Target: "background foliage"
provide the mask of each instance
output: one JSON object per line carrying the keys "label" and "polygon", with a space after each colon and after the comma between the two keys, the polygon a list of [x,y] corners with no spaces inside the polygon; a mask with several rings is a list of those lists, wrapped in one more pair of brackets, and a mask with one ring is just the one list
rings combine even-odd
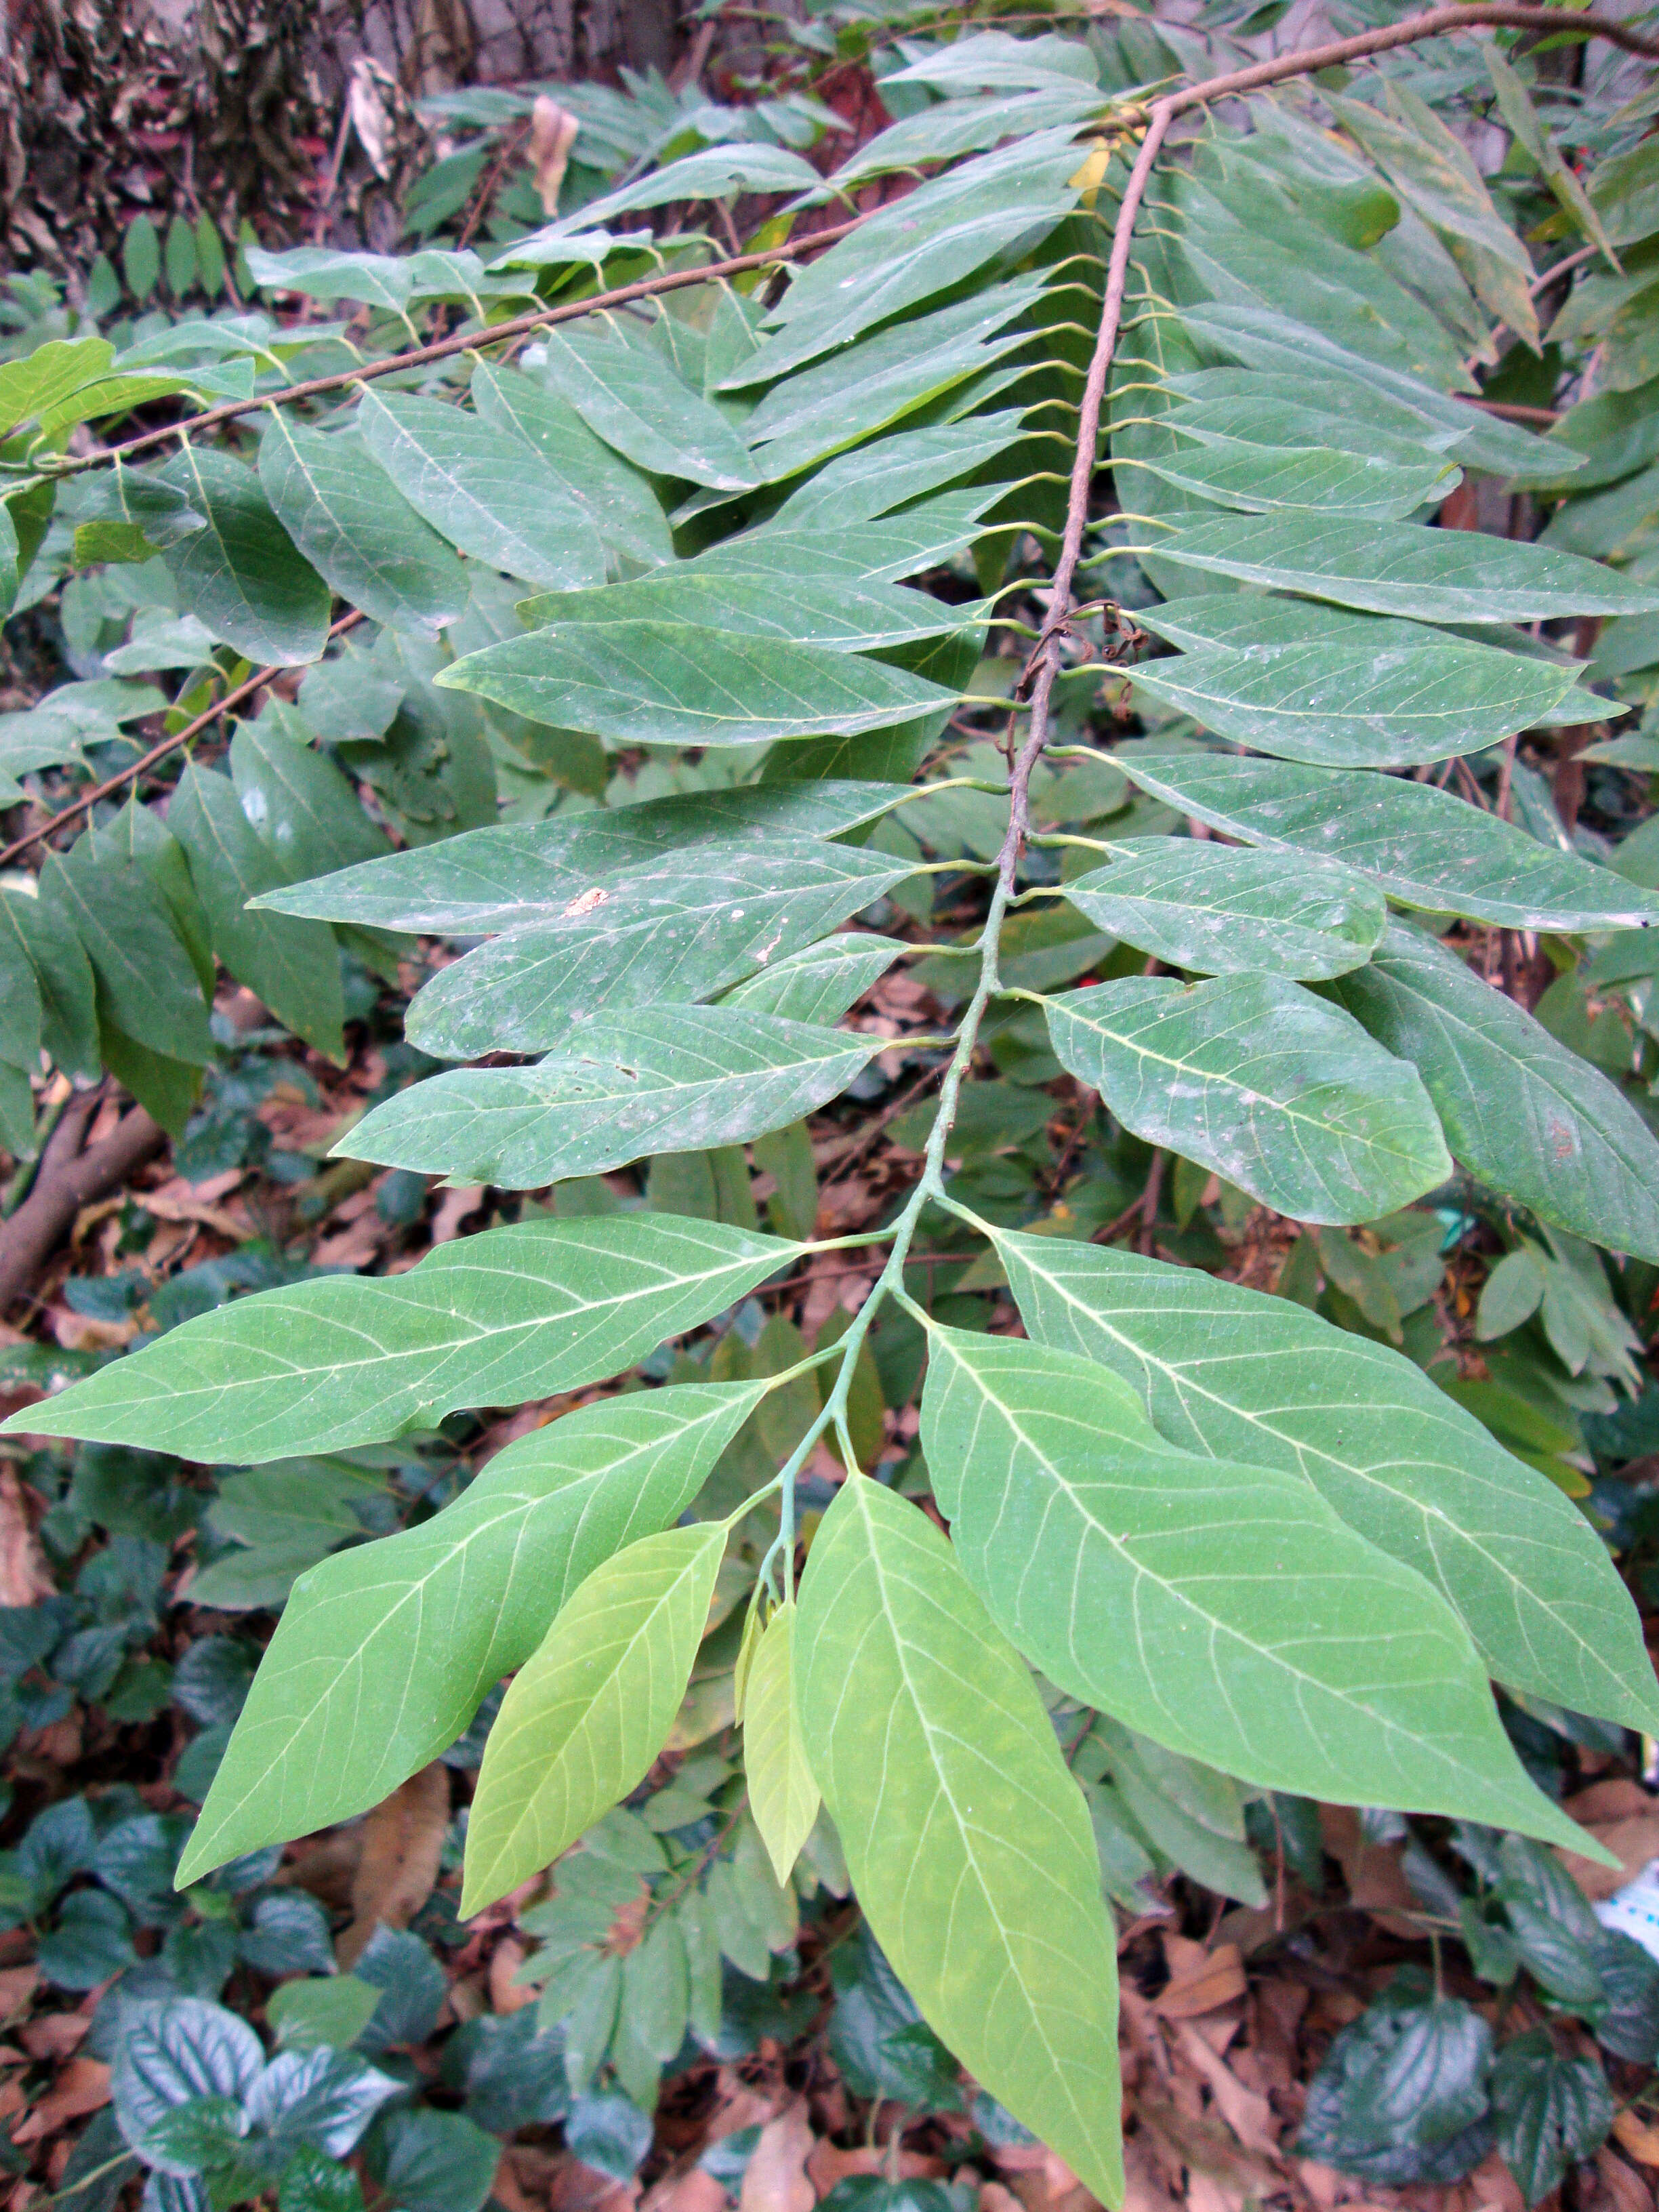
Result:
{"label": "background foliage", "polygon": [[[1449,36],[1191,118],[1140,212],[1089,526],[1013,905],[993,891],[1111,234],[1148,94],[1255,58],[1274,11],[1206,13],[975,21],[835,8],[772,26],[760,67],[450,95],[453,147],[405,195],[401,252],[378,256],[141,218],[76,287],[14,275],[0,389],[10,478],[0,1054],[15,1434],[0,1490],[9,1765],[0,2076],[17,2203],[460,2207],[631,2197],[800,2212],[813,2195],[1035,2212],[1083,2186],[983,2083],[1108,2187],[1112,1952],[1122,1957],[1129,2192],[1136,2198],[1646,2197],[1659,1969],[1589,1907],[1653,1854],[1650,1669],[1606,1560],[1653,1595],[1654,865],[1655,102],[1643,65],[1604,43]],[[1024,1942],[1060,1943],[1008,2032],[985,1989],[1001,1925],[969,1928],[960,1983],[934,1940],[953,1867],[927,1715],[948,1717],[988,1791],[1028,1775],[1019,1839],[1052,1838]],[[890,1658],[923,1721],[872,1678],[860,1547],[917,1595]],[[1235,1655],[1218,1665],[1141,1588],[1173,1538]],[[492,326],[728,258],[752,239],[763,263],[483,344]],[[1033,2041],[1077,2022],[1071,2134]],[[947,1123],[935,1097],[963,1011],[979,1026]],[[785,282],[789,250],[854,214],[866,224]],[[900,1222],[899,1298],[855,1321]],[[1291,1602],[1251,1596],[1240,1559],[1298,1577]],[[614,1708],[583,1703],[596,1640],[613,1655]],[[1081,1553],[1096,1609],[1056,1610]]]}

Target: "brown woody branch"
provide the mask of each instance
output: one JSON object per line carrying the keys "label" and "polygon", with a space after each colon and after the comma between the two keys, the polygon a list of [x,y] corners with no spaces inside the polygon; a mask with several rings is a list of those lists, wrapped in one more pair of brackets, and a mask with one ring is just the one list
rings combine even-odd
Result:
{"label": "brown woody branch", "polygon": [[268,409],[337,392],[453,356],[523,337],[539,330],[670,292],[787,262],[848,235],[871,217],[863,215],[768,249],[648,278],[579,301],[568,301],[446,338],[342,372],[300,382],[252,400],[227,402],[170,424],[70,459],[55,473],[66,475],[130,456],[173,439],[179,439]]}
{"label": "brown woody branch", "polygon": [[0,1313],[7,1310],[30,1285],[42,1266],[72,1226],[79,1210],[125,1183],[137,1169],[164,1146],[166,1133],[141,1106],[130,1109],[110,1135],[86,1147],[85,1134],[108,1093],[102,1085],[73,1097],[48,1139],[29,1195],[0,1228]]}
{"label": "brown woody branch", "polygon": [[[78,798],[72,804],[0,850],[0,868],[7,866],[29,848],[89,811],[94,805],[138,781],[164,758],[185,745],[232,709],[240,705],[275,678],[289,672],[287,664],[272,664],[255,672],[175,733],[161,740],[137,760]],[[356,610],[331,625],[327,635],[331,639],[344,634],[365,618]]]}

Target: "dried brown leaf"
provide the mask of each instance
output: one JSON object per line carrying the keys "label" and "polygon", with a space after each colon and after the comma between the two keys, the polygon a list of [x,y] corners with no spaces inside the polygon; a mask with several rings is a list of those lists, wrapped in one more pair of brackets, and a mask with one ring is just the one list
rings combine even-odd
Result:
{"label": "dried brown leaf", "polygon": [[359,1956],[378,1924],[405,1928],[430,1895],[437,1880],[441,1850],[450,1817],[450,1790],[447,1769],[435,1761],[415,1775],[363,1819],[362,1850],[351,1890],[353,1920],[336,1945],[340,1965],[348,1970]]}

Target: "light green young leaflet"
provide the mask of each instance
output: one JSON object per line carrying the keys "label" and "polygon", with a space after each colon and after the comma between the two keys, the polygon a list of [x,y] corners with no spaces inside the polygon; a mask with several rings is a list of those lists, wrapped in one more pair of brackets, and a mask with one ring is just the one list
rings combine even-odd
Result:
{"label": "light green young leaflet", "polygon": [[1208,750],[1162,750],[1148,741],[1118,747],[1113,759],[1143,790],[1245,844],[1324,856],[1370,879],[1390,898],[1421,909],[1455,914],[1508,927],[1589,932],[1659,922],[1659,897],[1571,854],[1545,847],[1511,824],[1428,785],[1402,778],[1352,775],[1311,766],[1245,759]]}
{"label": "light green young leaflet", "polygon": [[1137,1135],[1201,1164],[1293,1218],[1330,1224],[1372,1220],[1443,1181],[1452,1169],[1431,1103],[1414,1070],[1380,1049],[1358,1024],[1291,982],[1272,975],[1237,975],[1186,986],[1170,977],[1133,978],[1064,994],[1044,1001],[1050,1038],[1061,1063]]}
{"label": "light green young leaflet", "polygon": [[774,843],[778,836],[828,839],[881,815],[906,795],[901,784],[831,780],[679,794],[530,823],[506,823],[481,829],[270,895],[260,902],[278,910],[360,925],[434,933],[483,934],[556,921],[574,899],[621,872],[658,865],[667,854],[714,848],[723,857]]}
{"label": "light green young leaflet", "polygon": [[1070,1352],[931,1328],[921,1441],[961,1565],[1010,1639],[1064,1690],[1175,1749],[1255,1783],[1332,1802],[1376,1802],[1518,1828],[1577,1848],[1583,1835],[1529,1781],[1499,1723],[1480,1664],[1456,1614],[1423,1578],[1351,1530],[1302,1474],[1180,1452],[1158,1438],[1132,1388],[1110,1370]]}
{"label": "light green young leaflet", "polygon": [[1028,1332],[1038,1342],[1102,1363],[1131,1382],[1162,1437],[1185,1451],[1304,1474],[1352,1528],[1433,1583],[1462,1618],[1490,1672],[1510,1686],[1652,1732],[1659,1705],[1635,1610],[1603,1544],[1579,1510],[1547,1476],[1513,1457],[1408,1359],[1384,1346],[1336,1328],[1296,1303],[1114,1249],[989,1228]]}
{"label": "light green young leaflet", "polygon": [[852,733],[930,715],[955,706],[957,695],[898,668],[830,647],[656,619],[563,622],[468,655],[439,672],[441,685],[478,694],[535,721],[590,732],[614,744],[665,745],[752,745],[792,736]]}
{"label": "light green young leaflet", "polygon": [[812,1774],[793,1690],[793,1629],[797,1609],[792,1602],[776,1609],[761,1637],[748,1674],[743,1712],[744,1769],[751,1811],[780,1884],[787,1883],[803,1844],[814,1826],[821,1796]]}
{"label": "light green young leaflet", "polygon": [[437,1058],[467,1059],[501,1048],[529,1053],[563,1045],[574,1025],[604,1010],[669,1006],[709,997],[819,936],[911,875],[914,865],[888,854],[781,836],[754,847],[699,847],[600,878],[569,898],[556,920],[500,936],[439,972],[411,1003],[404,1026],[409,1039]]}
{"label": "light green young leaflet", "polygon": [[722,1523],[699,1523],[640,1539],[596,1567],[558,1613],[541,1644],[516,1674],[488,1738],[469,1820],[461,1906],[463,1917],[476,1913],[549,1865],[641,1781],[661,1750],[682,1699],[702,1633],[727,1533]]}
{"label": "light green young leaflet", "polygon": [[1515,1000],[1480,979],[1463,961],[1419,931],[1397,923],[1390,927],[1371,969],[1335,991],[1341,1002],[1388,1049],[1417,1066],[1458,1159],[1485,1182],[1550,1221],[1618,1252],[1659,1261],[1659,1140],[1637,1109],[1602,1073],[1558,1041]]}
{"label": "light green young leaflet", "polygon": [[1387,908],[1376,888],[1338,866],[1266,851],[1224,848],[1209,842],[1164,836],[1111,841],[1109,865],[1065,881],[1065,899],[1103,930],[1181,969],[1207,974],[1245,970],[1310,979],[1339,975],[1364,963],[1384,931]]}
{"label": "light green young leaflet", "polygon": [[797,1699],[813,1772],[837,1829],[860,1901],[884,1950],[926,2018],[985,2088],[1042,2137],[1105,2203],[1121,2202],[1122,2181],[1117,2107],[1115,1954],[1089,1819],[1026,1667],[1008,1646],[957,1566],[944,1538],[919,1509],[866,1477],[844,1483],[816,1535],[802,1583],[796,1629]]}
{"label": "light green young leaflet", "polygon": [[185,1883],[239,1854],[351,1818],[384,1798],[465,1731],[487,1691],[527,1660],[571,1593],[605,1559],[640,1537],[671,1525],[692,1501],[711,1466],[771,1384],[685,1385],[612,1397],[574,1410],[498,1452],[459,1498],[433,1518],[371,1545],[333,1554],[297,1580],[203,1808],[177,1879]]}
{"label": "light green young leaflet", "polygon": [[561,1053],[530,1068],[471,1069],[441,1074],[397,1093],[356,1126],[335,1150],[349,1157],[513,1188],[537,1188],[565,1177],[607,1172],[645,1156],[743,1143],[794,1122],[837,1097],[888,1042],[722,1006],[672,1007],[584,1020]]}
{"label": "light green young leaflet", "polygon": [[670,1337],[708,1321],[799,1254],[799,1245],[709,1222],[632,1213],[607,1219],[537,1220],[491,1231],[436,1249],[408,1273],[387,1278],[330,1277],[258,1294],[191,1321],[45,1404],[27,1409],[35,1432],[144,1445],[208,1463],[250,1463],[375,1442],[432,1426],[457,1407],[515,1405],[611,1376]]}

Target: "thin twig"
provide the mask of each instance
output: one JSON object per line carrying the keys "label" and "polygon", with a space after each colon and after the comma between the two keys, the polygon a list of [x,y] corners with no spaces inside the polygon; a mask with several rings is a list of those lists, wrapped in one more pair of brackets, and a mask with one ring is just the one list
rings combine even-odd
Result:
{"label": "thin twig", "polygon": [[[258,670],[174,734],[161,740],[137,761],[76,799],[71,805],[0,850],[0,868],[3,868],[28,849],[88,812],[96,803],[135,782],[163,759],[183,746],[275,678],[289,672],[289,664],[273,664]],[[331,626],[327,634],[330,641],[344,634],[365,618],[356,610]]]}
{"label": "thin twig", "polygon": [[295,385],[252,399],[228,402],[114,445],[66,459],[52,473],[68,475],[222,424],[279,404],[285,405],[523,337],[538,330],[662,294],[795,259],[810,251],[834,243],[861,226],[870,216],[861,214],[847,222],[768,249],[652,277],[580,301],[562,303]]}

